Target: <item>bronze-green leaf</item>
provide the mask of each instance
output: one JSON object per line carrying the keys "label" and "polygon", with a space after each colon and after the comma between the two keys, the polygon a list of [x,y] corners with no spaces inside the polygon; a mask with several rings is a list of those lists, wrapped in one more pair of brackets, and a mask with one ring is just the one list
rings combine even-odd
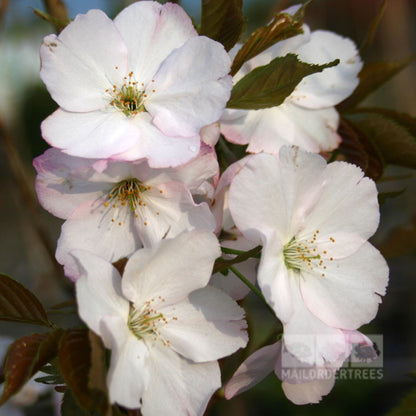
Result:
{"label": "bronze-green leaf", "polygon": [[376,108],[362,108],[348,114],[348,118],[353,121],[358,128],[363,131],[378,149],[385,163],[398,165],[416,169],[416,118],[410,116],[406,114],[396,112],[391,110]]}
{"label": "bronze-green leaf", "polygon": [[227,107],[237,109],[259,109],[277,106],[281,104],[293,91],[299,82],[305,77],[314,73],[320,72],[327,68],[337,65],[339,60],[320,65],[310,64],[300,61],[296,55],[292,54],[287,54],[286,56],[273,59],[269,64],[262,66],[256,68],[241,79],[233,88]]}
{"label": "bronze-green leaf", "polygon": [[307,1],[293,16],[287,13],[278,13],[274,18],[270,24],[259,28],[253,32],[245,43],[238,52],[234,59],[231,69],[231,75],[235,75],[245,62],[256,56],[276,43],[280,41],[302,33],[303,33],[302,27],[305,8],[311,1]]}
{"label": "bronze-green leaf", "polygon": [[[84,329],[67,330],[62,337],[59,347],[58,356],[58,366],[65,381],[80,406],[87,411],[99,410],[99,414],[106,415],[109,409],[109,405],[106,395],[102,390],[95,388],[97,382],[95,379],[92,387],[90,381],[91,369],[93,365],[92,349],[88,330]],[[98,364],[94,362],[95,367]]]}
{"label": "bronze-green leaf", "polygon": [[227,51],[233,47],[239,39],[244,26],[244,19],[242,13],[242,0],[202,0],[201,26],[199,34],[207,36],[223,44]]}
{"label": "bronze-green leaf", "polygon": [[52,325],[48,318],[45,310],[41,303],[35,295],[20,283],[6,275],[0,273],[0,321],[7,321],[33,324],[51,327]]}
{"label": "bronze-green leaf", "polygon": [[58,343],[62,333],[62,329],[58,329],[52,332],[40,334],[34,334],[29,336],[25,336],[13,342],[9,348],[6,358],[5,367],[5,384],[2,396],[0,400],[0,405],[7,401],[13,395],[18,392],[29,379],[47,363],[53,359],[57,353]]}

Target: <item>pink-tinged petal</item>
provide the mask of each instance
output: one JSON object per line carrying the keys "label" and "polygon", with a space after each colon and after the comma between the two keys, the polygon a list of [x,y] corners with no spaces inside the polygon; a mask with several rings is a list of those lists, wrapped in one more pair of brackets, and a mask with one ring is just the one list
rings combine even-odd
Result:
{"label": "pink-tinged petal", "polygon": [[288,399],[292,402],[297,405],[301,405],[315,403],[319,403],[323,396],[327,395],[332,389],[335,383],[335,376],[325,379],[314,380],[309,382],[298,384],[292,384],[285,382],[282,383],[282,388],[284,393]]}
{"label": "pink-tinged petal", "polygon": [[[123,277],[122,286],[123,294],[139,308],[152,298],[155,299],[154,307],[171,305],[186,299],[190,292],[206,286],[210,277],[215,259],[220,256],[219,244],[214,234],[207,232],[194,230],[189,232],[184,232],[174,239],[162,240],[158,245],[151,249],[142,249],[132,255],[126,265]],[[166,303],[161,300],[166,298]]]}
{"label": "pink-tinged petal", "polygon": [[136,218],[128,207],[105,207],[104,200],[98,200],[90,201],[78,207],[63,225],[57,247],[56,256],[57,261],[64,265],[65,274],[72,280],[76,280],[79,276],[78,269],[75,264],[73,258],[69,253],[72,250],[78,249],[90,251],[110,262],[114,262],[129,255],[142,246],[142,244],[136,231],[134,223]]}
{"label": "pink-tinged petal", "polygon": [[122,80],[127,68],[127,49],[120,34],[110,19],[101,10],[92,10],[84,15],[79,15],[63,30],[59,36],[49,35],[45,38],[41,47],[41,70],[40,75],[52,97],[64,110],[81,112],[97,110],[106,106],[109,101],[104,92]]}
{"label": "pink-tinged petal", "polygon": [[[217,223],[216,233],[219,234],[223,226],[224,218],[224,212],[227,208],[229,213],[226,213],[226,216],[230,216],[228,205],[228,196],[229,186],[237,173],[247,163],[251,156],[247,156],[230,165],[223,173],[219,179],[216,185],[215,193],[211,208]],[[234,226],[233,220],[231,227]]]}
{"label": "pink-tinged petal", "polygon": [[137,126],[133,121],[126,118],[121,112],[113,111],[96,111],[84,113],[73,113],[59,109],[42,122],[41,126],[42,136],[51,146],[56,147],[71,155],[89,158],[107,158],[113,156],[114,154],[126,151],[139,142],[141,133]]}
{"label": "pink-tinged petal", "polygon": [[201,140],[208,145],[212,147],[214,147],[218,141],[219,140],[220,132],[220,126],[218,122],[215,122],[203,127],[200,132]]}
{"label": "pink-tinged petal", "polygon": [[[343,333],[340,329],[329,326],[320,320],[305,306],[299,286],[300,276],[292,274],[290,282],[293,306],[294,311],[288,322],[284,324],[284,344],[288,351],[298,360],[305,364],[321,366],[336,362],[344,356],[349,347],[348,343]],[[291,366],[282,361],[282,367],[289,367]],[[287,358],[286,354],[283,358]]]}
{"label": "pink-tinged petal", "polygon": [[379,221],[379,209],[377,197],[377,190],[374,181],[368,178],[364,177],[364,173],[357,166],[344,162],[333,162],[326,167],[322,180],[323,190],[319,200],[312,211],[308,213],[307,223],[311,225],[305,229],[306,233],[311,232],[320,231],[317,241],[318,245],[322,241],[326,242],[334,233],[341,232],[354,233],[366,239],[373,235],[377,228]]}
{"label": "pink-tinged petal", "polygon": [[[242,282],[232,271],[227,271],[229,272],[225,275],[220,272],[215,273],[211,278],[211,279],[209,284],[222,290],[235,300],[243,299],[250,291],[247,285]],[[255,284],[258,264],[258,260],[252,258],[233,266],[241,273],[253,284]],[[221,246],[238,250],[247,251],[255,247],[255,244],[247,240],[239,234],[233,234],[234,239],[221,241]],[[229,255],[223,254],[223,257],[231,259],[235,257],[235,255]]]}
{"label": "pink-tinged petal", "polygon": [[233,300],[220,290],[212,287],[206,287],[189,294],[189,300],[159,309],[168,323],[159,328],[161,335],[165,340],[169,340],[169,345],[177,352],[183,356],[195,362],[206,362],[225,357],[246,346],[248,340],[248,336],[245,330],[247,325],[244,319],[244,310]]}
{"label": "pink-tinged petal", "polygon": [[149,352],[145,343],[134,336],[128,328],[127,321],[115,316],[109,316],[102,320],[102,331],[109,342],[108,348],[111,348],[111,361],[109,371],[107,377],[107,384],[109,392],[109,398],[111,403],[117,403],[128,408],[133,409],[141,407],[141,399],[150,381],[151,376],[148,363],[149,357]]}
{"label": "pink-tinged petal", "polygon": [[225,398],[229,400],[233,397],[246,391],[253,387],[265,378],[269,374],[272,372],[280,352],[281,344],[280,342],[261,348],[247,358],[239,367],[232,377],[225,386]]}
{"label": "pink-tinged petal", "polygon": [[291,95],[289,99],[297,104],[310,108],[321,108],[334,106],[349,96],[359,83],[358,74],[362,67],[362,63],[354,42],[347,38],[344,38],[334,33],[320,30],[312,32],[310,40],[295,51],[299,59],[305,62],[316,64],[321,64],[328,63],[336,59],[341,60],[337,66],[326,69],[320,73],[310,75],[302,80]]}
{"label": "pink-tinged petal", "polygon": [[64,219],[68,218],[75,209],[80,205],[89,200],[97,198],[102,192],[103,184],[98,182],[92,182],[88,179],[95,173],[91,166],[93,162],[91,159],[79,158],[67,155],[57,149],[52,148],[47,150],[44,154],[34,159],[33,164],[38,174],[36,180],[36,192],[42,207],[54,215]]}
{"label": "pink-tinged petal", "polygon": [[371,244],[366,242],[358,251],[345,259],[329,261],[325,261],[326,268],[323,276],[319,273],[310,273],[302,272],[303,277],[300,282],[302,294],[305,304],[312,313],[328,325],[346,329],[355,329],[364,324],[369,322],[375,317],[381,299],[380,295],[384,295],[388,280],[388,267],[383,257]]}
{"label": "pink-tinged petal", "polygon": [[253,156],[235,176],[230,187],[228,202],[231,214],[236,225],[240,231],[244,234],[247,239],[257,242],[262,235],[271,233],[273,229],[277,229],[279,234],[285,235],[289,213],[286,209],[284,198],[281,189],[281,173],[279,168],[277,159],[270,155],[263,154]]}
{"label": "pink-tinged petal", "polygon": [[297,106],[294,102],[287,100],[279,106],[258,110],[241,110],[237,113],[233,110],[226,110],[221,119],[221,131],[228,141],[238,144],[249,144],[247,151],[254,153],[266,152],[272,154],[278,154],[281,147],[285,145],[296,145],[305,150],[315,153],[332,150],[340,144],[340,138],[337,133],[339,118],[337,111],[332,107],[319,110],[309,109]]}
{"label": "pink-tinged petal", "polygon": [[127,321],[129,310],[129,303],[123,296],[121,292],[121,278],[119,273],[110,263],[95,255],[89,252],[81,250],[75,250],[70,253],[75,260],[78,267],[80,276],[76,283],[76,295],[78,307],[78,311],[81,318],[93,331],[103,337],[107,347],[109,347],[108,339],[103,333],[101,329],[101,321],[106,319],[110,316],[119,317],[124,323],[124,325],[127,329]]}
{"label": "pink-tinged petal", "polygon": [[180,6],[170,3],[163,5],[157,2],[146,1],[134,3],[122,11],[114,20],[115,25],[122,35],[129,50],[129,70],[133,71],[138,82],[147,84],[151,80],[161,64],[169,55],[174,50],[182,46],[189,38],[197,36],[197,33],[189,17]]}
{"label": "pink-tinged petal", "polygon": [[221,380],[219,367],[217,362],[199,363],[193,363],[183,358],[169,348],[156,343],[149,351],[149,367],[150,379],[146,390],[143,395],[142,413],[147,416],[172,416],[185,415],[202,416],[206,408],[208,402],[213,393],[221,386]]}
{"label": "pink-tinged petal", "polygon": [[146,183],[151,184],[159,184],[173,181],[177,181],[182,183],[190,190],[192,194],[200,194],[201,186],[207,181],[219,175],[219,167],[215,151],[215,149],[202,143],[200,149],[199,154],[188,162],[184,164],[180,165],[175,168],[159,169],[155,169],[151,171]]}
{"label": "pink-tinged petal", "polygon": [[188,162],[199,154],[200,146],[200,137],[197,135],[191,137],[173,136],[166,135],[155,126],[152,123],[150,115],[143,112],[137,125],[140,129],[140,138],[136,146],[132,147],[125,152],[121,152],[113,156],[114,159],[132,161],[139,159],[146,158],[150,167],[155,168],[161,168],[176,167]]}
{"label": "pink-tinged petal", "polygon": [[201,128],[219,119],[229,98],[232,85],[231,77],[227,76],[231,64],[228,55],[222,45],[206,37],[196,37],[188,40],[182,47],[175,50],[164,62],[154,78],[155,82],[150,87],[156,91],[150,94],[145,103],[146,108],[153,117],[154,124],[167,135],[187,137],[197,135]]}
{"label": "pink-tinged petal", "polygon": [[195,204],[190,193],[183,184],[176,182],[171,182],[163,185],[153,187],[142,194],[143,205],[137,207],[134,214],[137,218],[135,224],[137,232],[142,242],[145,247],[151,247],[164,238],[172,238],[184,231],[196,228],[201,230],[214,231],[215,227],[215,220],[206,203]]}
{"label": "pink-tinged petal", "polygon": [[257,279],[263,295],[275,312],[277,317],[284,323],[290,320],[294,312],[294,301],[290,281],[293,280],[292,271],[288,270],[284,262],[283,253],[283,248],[278,238],[274,237],[269,239],[263,248]]}
{"label": "pink-tinged petal", "polygon": [[307,215],[314,205],[321,192],[322,184],[318,179],[324,171],[326,166],[324,159],[317,155],[312,155],[295,148],[283,147],[280,153],[280,163],[275,157],[264,154],[255,155],[236,176],[230,188],[229,203],[232,216],[238,228],[250,239],[249,235],[254,234],[256,229],[265,234],[277,233],[284,244],[292,237],[295,232],[305,224]]}
{"label": "pink-tinged petal", "polygon": [[[341,139],[337,132],[339,124],[339,115],[335,108],[331,107],[323,109],[308,109],[300,107],[288,100],[279,107],[292,122],[295,127],[294,134],[288,142],[302,148],[307,151],[316,153],[332,151],[339,146]],[[280,128],[280,135],[285,134]]]}

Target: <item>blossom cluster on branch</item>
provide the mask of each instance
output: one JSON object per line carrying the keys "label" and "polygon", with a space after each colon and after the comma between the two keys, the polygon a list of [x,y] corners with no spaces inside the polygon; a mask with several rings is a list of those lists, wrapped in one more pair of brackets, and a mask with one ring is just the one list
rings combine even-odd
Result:
{"label": "blossom cluster on branch", "polygon": [[[324,30],[312,31],[302,22],[306,6],[296,5],[280,13],[270,25],[259,29],[243,44],[213,39],[196,30],[190,18],[177,4],[139,1],[124,9],[113,21],[98,9],[76,17],[59,35],[46,36],[41,47],[41,78],[59,108],[41,124],[42,136],[53,147],[34,160],[37,193],[41,206],[64,221],[57,245],[56,258],[75,287],[78,315],[111,355],[105,371],[108,403],[120,409],[140,409],[143,415],[203,415],[211,397],[222,385],[218,360],[246,347],[249,340],[244,309],[237,303],[253,290],[283,325],[272,344],[263,346],[243,361],[224,388],[227,400],[250,388],[274,370],[288,399],[297,404],[316,403],[333,388],[336,373],[356,345],[366,349],[368,359],[377,355],[370,339],[357,330],[375,317],[388,283],[388,266],[378,250],[367,241],[379,226],[379,209],[376,185],[362,168],[331,153],[345,140],[339,132],[340,116],[336,108],[356,90],[363,65],[354,41]],[[288,375],[287,368],[307,370]],[[234,154],[235,145],[247,146]]]}

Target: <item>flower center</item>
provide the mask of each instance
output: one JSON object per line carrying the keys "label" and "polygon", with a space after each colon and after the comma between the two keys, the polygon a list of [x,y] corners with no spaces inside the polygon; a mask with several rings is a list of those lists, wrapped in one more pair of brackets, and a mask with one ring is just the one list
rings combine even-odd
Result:
{"label": "flower center", "polygon": [[121,86],[113,85],[113,89],[107,89],[106,92],[110,97],[110,104],[122,112],[127,116],[132,116],[136,115],[140,112],[146,112],[144,102],[147,97],[143,83],[139,84],[134,78],[133,70],[124,78],[124,82]]}
{"label": "flower center", "polygon": [[[324,270],[328,269],[326,268],[325,261],[327,257],[327,250],[320,251],[316,243],[317,234],[319,234],[319,230],[317,230],[311,239],[306,239],[298,240],[294,237],[284,246],[283,251],[284,261],[287,268],[299,272],[302,270],[311,271],[315,271],[318,269],[321,273],[321,277],[325,276]],[[331,243],[336,241],[330,236]],[[332,256],[328,260],[333,261]]]}
{"label": "flower center", "polygon": [[[138,339],[142,339],[146,337],[152,337],[154,341],[160,340],[166,346],[170,346],[170,341],[164,339],[158,329],[162,326],[168,324],[169,320],[164,317],[163,313],[158,312],[152,305],[155,299],[150,300],[152,301],[147,301],[140,310],[136,309],[131,305],[127,324],[130,330]],[[166,300],[159,296],[160,301],[164,302]],[[177,320],[177,318],[173,316],[172,320]]]}
{"label": "flower center", "polygon": [[139,204],[139,206],[143,205],[141,194],[146,191],[151,189],[151,186],[146,186],[136,178],[130,178],[122,181],[116,184],[109,193],[108,197],[110,201],[103,204],[108,207],[112,202],[114,209],[118,203],[122,206],[128,205],[133,213]]}

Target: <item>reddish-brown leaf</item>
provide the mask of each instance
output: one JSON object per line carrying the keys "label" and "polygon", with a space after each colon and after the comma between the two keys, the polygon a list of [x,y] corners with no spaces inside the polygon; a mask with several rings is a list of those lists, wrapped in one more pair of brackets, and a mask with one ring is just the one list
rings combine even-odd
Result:
{"label": "reddish-brown leaf", "polygon": [[223,44],[226,50],[230,50],[236,43],[240,36],[244,26],[244,19],[242,13],[242,0],[202,0],[201,25],[200,34],[207,36]]}
{"label": "reddish-brown leaf", "polygon": [[52,325],[48,319],[46,312],[41,303],[35,295],[20,283],[6,275],[0,273],[0,320],[7,321],[33,324],[51,327]]}
{"label": "reddish-brown leaf", "polygon": [[46,364],[50,361],[57,355],[58,343],[63,332],[60,328],[52,332],[40,334],[35,334],[23,337],[13,342],[9,348],[5,364],[5,384],[2,396],[0,400],[0,405],[7,401],[13,395],[18,392],[29,379]]}
{"label": "reddish-brown leaf", "polygon": [[385,163],[408,167],[416,169],[416,118],[410,116],[406,114],[396,112],[392,110],[377,108],[360,108],[348,114],[348,119],[354,123],[371,141],[378,150]]}
{"label": "reddish-brown leaf", "polygon": [[278,13],[270,24],[259,28],[253,32],[237,54],[233,61],[230,74],[235,75],[244,63],[262,52],[279,41],[292,37],[303,32],[302,27],[305,8],[308,3],[307,1],[293,16],[286,13]]}
{"label": "reddish-brown leaf", "polygon": [[[97,382],[94,378],[92,387],[90,383],[91,370],[93,366],[92,350],[89,335],[89,331],[85,329],[73,329],[65,332],[60,342],[58,356],[58,365],[62,375],[76,400],[81,407],[88,411],[96,410],[101,414],[105,415],[109,408],[107,397],[103,391],[96,388]],[[94,361],[95,368],[99,365]]]}
{"label": "reddish-brown leaf", "polygon": [[348,162],[352,163],[360,167],[365,173],[369,177],[376,180],[383,174],[383,162],[377,150],[365,134],[352,122],[346,119],[341,119],[340,125],[338,131],[342,139],[339,149],[343,154]]}
{"label": "reddish-brown leaf", "polygon": [[415,59],[416,54],[401,62],[385,62],[369,63],[365,64],[359,74],[360,83],[359,84],[353,93],[345,100],[337,106],[338,111],[343,112],[353,109],[355,107],[369,95],[392,78],[395,75],[410,64]]}

